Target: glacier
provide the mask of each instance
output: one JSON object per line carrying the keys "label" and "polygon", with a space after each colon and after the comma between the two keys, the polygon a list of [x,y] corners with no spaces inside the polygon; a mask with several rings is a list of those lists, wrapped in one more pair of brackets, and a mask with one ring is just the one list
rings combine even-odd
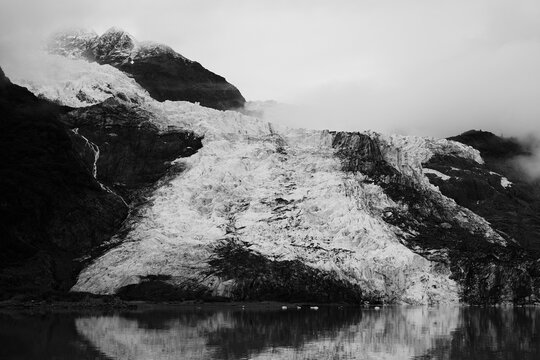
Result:
{"label": "glacier", "polygon": [[[141,86],[123,72],[112,67],[56,55],[44,55],[41,65],[53,71],[37,71],[11,75],[14,82],[27,87],[35,94],[66,106],[83,107],[112,99],[149,115],[150,121],[163,133],[178,130],[193,132],[202,138],[202,148],[192,155],[173,160],[183,171],[160,182],[147,199],[124,223],[123,229],[111,239],[109,249],[95,259],[80,273],[72,291],[131,296],[153,292],[182,299],[192,299],[342,301],[413,304],[436,304],[483,300],[487,291],[476,277],[510,267],[493,259],[481,264],[481,272],[468,257],[478,247],[495,254],[503,252],[521,255],[513,240],[500,234],[485,219],[445,196],[429,179],[430,173],[444,180],[447,175],[423,165],[435,156],[450,155],[483,165],[479,150],[457,142],[443,139],[381,134],[369,131],[349,133],[290,128],[237,112],[216,110],[185,101],[157,101]],[[489,286],[504,287],[496,301],[512,301],[516,293],[511,280],[516,272],[512,270],[503,284],[495,278]]]}

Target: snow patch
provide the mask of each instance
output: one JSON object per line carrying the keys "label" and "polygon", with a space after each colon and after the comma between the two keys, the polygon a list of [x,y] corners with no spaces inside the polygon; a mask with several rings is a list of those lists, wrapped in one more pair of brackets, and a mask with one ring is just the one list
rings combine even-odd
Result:
{"label": "snow patch", "polygon": [[496,175],[500,177],[500,182],[502,187],[507,188],[512,186],[513,184],[512,182],[507,179],[507,178],[496,172],[490,171],[488,172],[492,175]]}
{"label": "snow patch", "polygon": [[511,187],[513,183],[509,181],[506,177],[501,177],[500,183],[501,181],[501,186],[503,186],[505,188]]}
{"label": "snow patch", "polygon": [[423,173],[426,174],[431,174],[435,175],[443,180],[447,180],[451,178],[451,177],[436,170],[427,168],[423,168]]}

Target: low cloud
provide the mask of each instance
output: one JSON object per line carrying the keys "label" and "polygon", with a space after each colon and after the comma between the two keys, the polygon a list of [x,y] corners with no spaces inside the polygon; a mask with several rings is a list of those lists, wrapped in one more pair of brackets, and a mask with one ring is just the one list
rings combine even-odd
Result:
{"label": "low cloud", "polygon": [[482,129],[501,135],[522,137],[530,133],[540,132],[537,126],[540,116],[540,43],[531,41],[506,44],[500,47],[480,49],[449,61],[442,62],[394,77],[392,83],[382,83],[374,80],[328,83],[296,97],[291,103],[296,105],[270,111],[267,119],[297,126],[311,128],[327,128],[352,131],[369,129],[386,132],[443,137],[455,135],[470,129]]}
{"label": "low cloud", "polygon": [[452,136],[470,129],[483,129],[499,135],[522,137],[532,133],[540,138],[540,65],[540,3],[535,0],[463,0],[436,2],[430,0],[392,1],[368,1],[342,0],[334,2],[319,0],[282,1],[278,0],[182,1],[164,0],[159,4],[129,1],[29,0],[0,0],[3,9],[0,15],[0,67],[7,63],[21,75],[26,69],[15,55],[32,56],[28,50],[57,28],[76,25],[93,28],[99,33],[114,25],[124,28],[141,40],[153,40],[166,43],[177,51],[225,77],[249,99],[273,99],[289,105],[275,106],[265,114],[269,120],[300,127],[354,131],[370,129],[385,132],[442,137]]}

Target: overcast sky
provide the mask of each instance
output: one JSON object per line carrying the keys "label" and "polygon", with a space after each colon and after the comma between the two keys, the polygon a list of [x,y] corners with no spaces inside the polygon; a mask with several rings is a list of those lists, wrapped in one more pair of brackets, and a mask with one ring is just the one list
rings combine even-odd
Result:
{"label": "overcast sky", "polygon": [[140,40],[152,40],[168,44],[178,52],[219,74],[238,87],[248,100],[274,99],[297,106],[280,119],[299,126],[352,130],[373,129],[423,135],[446,136],[472,128],[480,128],[510,135],[522,135],[537,130],[540,117],[540,0],[454,0],[448,1],[426,0],[365,1],[357,0],[153,0],[84,0],[0,0],[0,51],[5,53],[15,44],[32,44],[49,33],[63,27],[80,26],[94,29],[100,34],[112,25],[123,28]]}

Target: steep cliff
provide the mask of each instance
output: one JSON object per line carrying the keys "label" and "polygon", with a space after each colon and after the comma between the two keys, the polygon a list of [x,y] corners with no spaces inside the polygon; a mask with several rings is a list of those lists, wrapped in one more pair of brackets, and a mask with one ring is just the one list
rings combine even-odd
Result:
{"label": "steep cliff", "polygon": [[56,34],[50,41],[48,48],[51,53],[77,58],[83,58],[102,64],[109,64],[130,75],[158,101],[173,100],[181,100],[199,103],[204,106],[222,110],[240,108],[244,105],[245,100],[239,91],[224,78],[206,69],[200,64],[184,57],[165,45],[148,42],[139,42],[129,34],[121,29],[111,28],[99,37],[92,31],[75,30]]}

